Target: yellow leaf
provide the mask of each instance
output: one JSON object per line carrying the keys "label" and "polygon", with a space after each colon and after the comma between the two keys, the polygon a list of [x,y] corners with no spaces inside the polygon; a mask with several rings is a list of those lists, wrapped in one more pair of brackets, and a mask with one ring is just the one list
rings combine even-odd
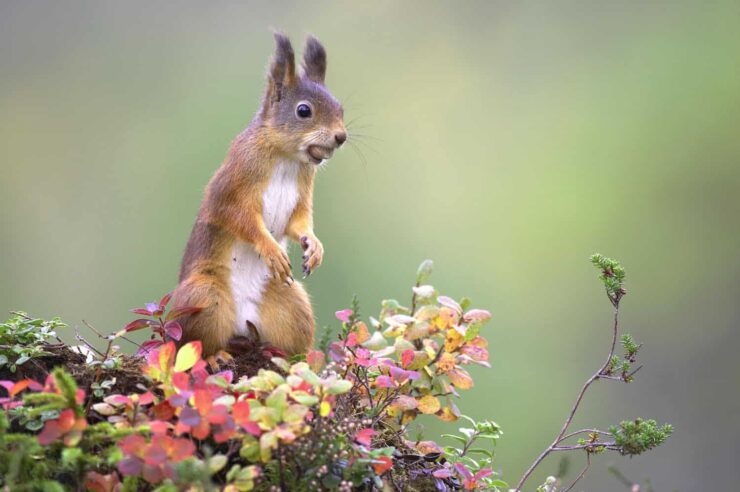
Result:
{"label": "yellow leaf", "polygon": [[177,354],[174,370],[177,372],[187,371],[194,366],[201,356],[202,348],[200,340],[188,343],[181,348],[180,349]]}
{"label": "yellow leaf", "polygon": [[423,397],[418,400],[418,410],[425,414],[433,414],[437,412],[440,408],[440,403],[438,398],[430,394]]}
{"label": "yellow leaf", "polygon": [[319,412],[321,417],[326,417],[330,414],[331,410],[331,406],[330,405],[327,401],[323,401],[320,405],[320,407]]}
{"label": "yellow leaf", "polygon": [[452,328],[447,331],[444,347],[446,352],[453,352],[463,344],[464,338],[458,331]]}
{"label": "yellow leaf", "polygon": [[418,413],[414,410],[410,410],[412,411],[404,411],[401,419],[401,425],[405,425],[411,422],[416,418],[417,414]]}
{"label": "yellow leaf", "polygon": [[456,421],[459,417],[454,413],[452,409],[448,407],[444,407],[440,413],[438,413],[438,418],[443,421],[448,422]]}
{"label": "yellow leaf", "polygon": [[441,329],[445,329],[455,325],[457,321],[457,313],[452,309],[445,306],[440,309],[439,315],[435,318],[434,322],[437,327]]}

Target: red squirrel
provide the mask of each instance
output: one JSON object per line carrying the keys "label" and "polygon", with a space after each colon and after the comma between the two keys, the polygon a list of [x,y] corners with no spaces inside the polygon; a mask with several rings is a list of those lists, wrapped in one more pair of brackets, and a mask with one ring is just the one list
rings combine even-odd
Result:
{"label": "red squirrel", "polygon": [[292,278],[290,261],[286,251],[288,237],[303,247],[303,268],[304,278],[321,265],[324,249],[314,232],[312,212],[312,195],[317,167],[331,156],[347,139],[342,105],[324,86],[327,61],[325,49],[316,38],[309,36],[306,42],[302,69],[297,73],[290,39],[276,32],[276,50],[269,67],[266,88],[260,109],[247,128],[236,137],[223,163],[209,182],[181,264],[179,284],[174,293],[175,306],[197,306],[202,310],[178,319],[184,330],[180,343],[198,340],[202,342],[203,356],[211,356],[226,350],[233,337],[252,336],[255,328],[259,339],[291,355],[305,352],[313,345],[314,321],[311,303],[303,286]]}

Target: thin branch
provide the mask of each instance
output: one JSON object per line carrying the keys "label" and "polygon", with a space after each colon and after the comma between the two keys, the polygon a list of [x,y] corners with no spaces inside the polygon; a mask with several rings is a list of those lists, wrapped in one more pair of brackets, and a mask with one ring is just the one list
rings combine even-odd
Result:
{"label": "thin branch", "polygon": [[598,379],[605,376],[606,370],[610,365],[616,346],[619,328],[619,303],[617,298],[617,302],[613,302],[614,308],[612,338],[610,350],[605,362],[592,376],[588,378],[582,387],[572,407],[568,416],[555,440],[541,453],[527,470],[522,477],[514,490],[521,491],[523,485],[536,468],[552,451],[556,450],[556,446],[563,440],[568,428],[569,428],[586,392],[592,383]]}
{"label": "thin branch", "polygon": [[585,474],[590,467],[591,463],[591,460],[590,453],[587,453],[587,462],[584,468],[583,469],[573,482],[567,488],[563,489],[563,491],[561,492],[567,492],[571,490],[575,485]]}
{"label": "thin branch", "polygon": [[[92,325],[83,319],[82,322],[97,335],[102,339],[111,340],[110,336],[104,335]],[[138,347],[142,345],[124,336],[120,335],[116,338],[122,339]]]}
{"label": "thin branch", "polygon": [[579,434],[587,433],[591,434],[594,433],[602,435],[611,435],[610,433],[596,429],[580,429],[582,430],[575,431],[568,434],[562,437],[559,442],[561,442],[569,438]]}
{"label": "thin branch", "polygon": [[593,450],[597,448],[603,448],[613,450],[618,450],[619,448],[615,442],[601,442],[597,441],[583,444],[572,445],[556,446],[550,448],[552,452],[566,451],[579,450],[583,449],[588,450]]}
{"label": "thin branch", "polygon": [[77,340],[81,342],[90,349],[95,352],[100,356],[102,357],[105,355],[100,351],[95,347],[95,346],[90,343],[80,334],[78,329],[75,326],[75,337]]}

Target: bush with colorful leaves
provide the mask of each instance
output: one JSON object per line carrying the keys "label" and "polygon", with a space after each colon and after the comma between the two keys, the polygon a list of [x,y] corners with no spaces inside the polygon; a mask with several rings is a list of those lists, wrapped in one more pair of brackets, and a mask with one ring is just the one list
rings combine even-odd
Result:
{"label": "bush with colorful leaves", "polygon": [[[0,398],[0,487],[4,490],[88,490],[99,492],[146,490],[166,491],[335,490],[493,490],[507,487],[493,472],[493,449],[472,448],[472,441],[485,439],[493,445],[501,432],[494,422],[475,423],[448,438],[464,443],[459,449],[409,437],[411,423],[424,414],[452,423],[462,416],[454,400],[474,385],[467,366],[488,366],[487,342],[479,332],[491,314],[439,294],[428,282],[432,262],[421,264],[408,308],[393,300],[384,301],[379,316],[361,320],[357,303],[336,313],[342,328],[317,349],[291,361],[274,356],[252,374],[237,374],[231,367],[203,360],[199,341],[177,346],[182,331],[177,317],[197,311],[197,307],[166,311],[170,296],[133,311],[143,316],[105,339],[107,351],[87,350],[90,375],[81,384],[63,367],[53,368],[43,382],[30,378],[0,381],[6,394]],[[150,328],[153,336],[126,360],[135,362],[138,380],[135,385],[101,384],[110,365],[100,364],[115,351],[112,344],[134,331]]]}

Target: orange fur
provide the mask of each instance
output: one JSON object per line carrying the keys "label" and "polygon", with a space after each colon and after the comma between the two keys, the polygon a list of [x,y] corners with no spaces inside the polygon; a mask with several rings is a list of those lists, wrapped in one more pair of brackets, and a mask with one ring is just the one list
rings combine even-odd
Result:
{"label": "orange fur", "polygon": [[[180,282],[174,294],[175,306],[197,306],[203,308],[200,312],[178,319],[183,328],[182,343],[194,340],[202,340],[204,356],[212,355],[226,348],[230,339],[244,328],[236,325],[237,308],[232,290],[232,249],[237,241],[252,245],[274,276],[264,287],[259,308],[262,339],[290,354],[305,352],[313,342],[314,320],[310,301],[302,285],[292,280],[291,265],[279,239],[283,234],[302,245],[305,251],[304,268],[310,274],[323,260],[323,247],[313,231],[312,202],[317,155],[324,159],[343,143],[346,136],[341,105],[323,88],[323,72],[327,64],[322,46],[313,38],[309,39],[304,65],[304,75],[295,73],[291,44],[283,35],[276,35],[277,51],[271,67],[262,108],[248,128],[236,137],[224,162],[207,185],[205,195],[181,264]],[[263,197],[277,163],[286,161],[300,163],[296,183],[298,198],[284,231],[274,231],[276,238],[266,225],[263,213]],[[310,119],[297,117],[296,106],[309,103],[314,113]]]}

